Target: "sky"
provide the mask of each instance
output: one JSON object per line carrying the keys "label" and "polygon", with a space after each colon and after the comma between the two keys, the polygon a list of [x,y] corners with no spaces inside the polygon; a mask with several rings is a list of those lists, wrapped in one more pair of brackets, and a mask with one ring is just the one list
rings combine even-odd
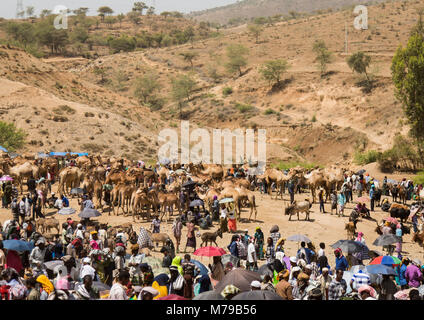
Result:
{"label": "sky", "polygon": [[[114,10],[116,14],[121,13],[126,13],[130,11],[133,5],[137,0],[23,0],[23,7],[31,6],[35,7],[35,14],[39,14],[42,9],[46,9],[53,10],[57,5],[62,5],[72,10],[81,7],[86,7],[90,8],[88,15],[95,15],[97,10],[101,6],[109,6]],[[147,5],[152,6],[156,3],[156,13],[159,13],[163,11],[177,11],[185,13],[221,6],[237,2],[237,0],[143,0]],[[16,14],[17,0],[0,0],[0,17],[7,18],[15,18]]]}

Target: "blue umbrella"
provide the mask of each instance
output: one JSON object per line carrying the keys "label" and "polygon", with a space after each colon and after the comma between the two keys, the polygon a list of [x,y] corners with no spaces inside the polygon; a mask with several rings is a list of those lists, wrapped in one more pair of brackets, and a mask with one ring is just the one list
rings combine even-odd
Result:
{"label": "blue umbrella", "polygon": [[372,274],[393,275],[397,275],[396,271],[392,268],[385,265],[381,265],[381,264],[379,265],[368,265],[366,268],[367,273]]}
{"label": "blue umbrella", "polygon": [[[200,270],[200,275],[208,275],[209,271],[207,267],[197,260],[195,260],[191,259],[191,260]],[[197,276],[197,274],[194,275]]]}
{"label": "blue umbrella", "polygon": [[8,150],[7,149],[1,146],[0,145],[0,150],[6,152],[7,154]]}
{"label": "blue umbrella", "polygon": [[196,207],[203,206],[204,204],[204,202],[202,200],[198,199],[191,201],[189,206],[192,207]]}
{"label": "blue umbrella", "polygon": [[32,242],[28,242],[23,240],[4,240],[3,243],[4,248],[8,250],[12,250],[20,252],[25,251],[30,251],[34,248],[34,244]]}

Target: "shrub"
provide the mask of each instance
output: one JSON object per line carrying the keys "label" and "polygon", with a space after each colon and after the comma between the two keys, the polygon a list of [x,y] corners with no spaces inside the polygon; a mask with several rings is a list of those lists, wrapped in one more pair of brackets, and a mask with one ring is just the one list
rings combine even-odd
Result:
{"label": "shrub", "polygon": [[266,115],[270,115],[275,113],[275,111],[273,109],[269,108],[265,110],[264,113]]}
{"label": "shrub", "polygon": [[366,152],[364,152],[362,153],[357,151],[354,155],[354,161],[356,164],[363,165],[375,162],[378,160],[379,156],[380,153],[378,151],[374,150],[370,150]]}
{"label": "shrub", "polygon": [[227,96],[233,93],[233,89],[230,87],[225,87],[222,92],[224,96]]}
{"label": "shrub", "polygon": [[253,110],[254,108],[253,106],[244,104],[237,103],[235,106],[241,113],[246,113]]}
{"label": "shrub", "polygon": [[0,145],[10,151],[13,151],[22,147],[24,144],[26,133],[21,129],[16,128],[15,124],[6,122],[0,121]]}

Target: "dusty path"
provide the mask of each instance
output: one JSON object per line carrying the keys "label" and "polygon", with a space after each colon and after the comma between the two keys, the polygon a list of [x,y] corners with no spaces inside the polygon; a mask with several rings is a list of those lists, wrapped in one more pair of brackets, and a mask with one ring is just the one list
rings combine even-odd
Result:
{"label": "dusty path", "polygon": [[[348,221],[348,216],[353,208],[353,204],[348,204],[345,210],[345,217],[339,217],[335,215],[325,214],[319,213],[319,207],[317,203],[313,205],[310,217],[312,221],[304,221],[305,217],[303,213],[300,216],[301,220],[299,221],[293,216],[292,221],[288,221],[288,216],[284,216],[284,207],[288,202],[288,194],[285,195],[285,201],[279,200],[271,200],[269,196],[255,192],[258,212],[257,222],[241,222],[237,224],[237,228],[241,232],[245,229],[249,229],[249,235],[254,235],[256,227],[260,226],[264,233],[265,237],[269,237],[269,231],[274,224],[279,225],[282,236],[287,237],[291,235],[300,233],[309,237],[317,247],[321,241],[325,243],[327,247],[326,251],[331,266],[334,266],[334,258],[330,245],[341,239],[346,239],[346,232],[343,228]],[[362,231],[367,244],[369,248],[382,252],[381,247],[372,246],[372,242],[379,236],[374,230],[376,226],[376,221],[363,220],[358,223],[358,231]],[[404,235],[403,254],[411,257],[424,258],[422,249],[415,243],[411,242],[412,235]],[[132,217],[114,216],[109,216],[106,212],[96,220],[113,226],[128,222],[132,222]],[[285,250],[286,254],[291,256],[297,253],[298,243],[287,241],[285,245]],[[227,233],[223,235],[223,239],[219,238],[217,240],[218,245],[228,251],[227,247],[230,242],[232,234]],[[4,209],[0,209],[0,223],[11,218],[11,214],[10,210]],[[161,232],[172,234],[172,221],[167,224],[164,221],[161,225]],[[388,214],[377,208],[377,211],[371,214],[373,218],[379,221]],[[65,222],[68,216],[63,216],[55,214],[56,210],[48,210],[48,215],[53,216],[61,222]],[[140,227],[150,228],[150,223],[144,222],[137,222],[133,224],[134,229],[138,232]],[[185,227],[183,229],[182,245],[179,249],[184,249],[187,231]],[[310,198],[310,194],[295,195],[297,200],[301,200],[306,198]],[[243,209],[242,218],[248,218],[249,213],[247,209]],[[76,199],[71,199],[71,207],[78,208]],[[210,260],[207,258],[197,258],[207,264]],[[153,256],[162,257],[161,253],[153,252]],[[330,210],[330,205],[328,202],[325,206],[326,210]],[[209,231],[213,231],[218,227],[215,222],[213,228]],[[70,216],[78,220],[77,213]],[[197,246],[200,247],[200,238],[197,238]],[[187,251],[192,252],[191,248]],[[57,186],[52,189],[56,190]]]}

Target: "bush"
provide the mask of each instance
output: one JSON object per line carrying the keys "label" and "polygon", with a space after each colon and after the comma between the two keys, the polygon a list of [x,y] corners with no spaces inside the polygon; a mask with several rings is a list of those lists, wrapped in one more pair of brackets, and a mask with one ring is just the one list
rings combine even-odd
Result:
{"label": "bush", "polygon": [[234,106],[242,113],[246,113],[250,111],[253,111],[254,107],[250,105],[247,105],[238,103]]}
{"label": "bush", "polygon": [[362,152],[355,152],[354,157],[354,161],[356,164],[363,165],[375,162],[378,160],[380,154],[378,151],[374,150],[369,150],[369,151],[361,153]]}
{"label": "bush", "polygon": [[270,115],[275,113],[275,111],[273,109],[269,108],[265,110],[264,113],[266,115]]}
{"label": "bush", "polygon": [[424,186],[424,171],[419,171],[421,172],[418,172],[416,176],[413,179],[414,184],[423,184]]}
{"label": "bush", "polygon": [[294,167],[299,166],[307,169],[311,169],[317,167],[317,166],[322,167],[322,166],[315,163],[309,162],[291,161],[287,162],[281,161],[280,162],[273,164],[271,164],[271,167],[280,169],[281,170],[287,170]]}
{"label": "bush", "polygon": [[230,87],[225,87],[222,92],[224,96],[227,96],[233,93],[233,89]]}
{"label": "bush", "polygon": [[113,53],[118,53],[122,51],[127,52],[133,51],[134,50],[136,46],[136,42],[135,38],[131,38],[125,35],[122,36],[118,38],[112,39],[109,42],[109,46],[111,49]]}
{"label": "bush", "polygon": [[0,145],[7,149],[9,151],[14,151],[19,148],[23,147],[26,135],[26,133],[21,129],[16,128],[15,124],[6,122],[0,121]]}

